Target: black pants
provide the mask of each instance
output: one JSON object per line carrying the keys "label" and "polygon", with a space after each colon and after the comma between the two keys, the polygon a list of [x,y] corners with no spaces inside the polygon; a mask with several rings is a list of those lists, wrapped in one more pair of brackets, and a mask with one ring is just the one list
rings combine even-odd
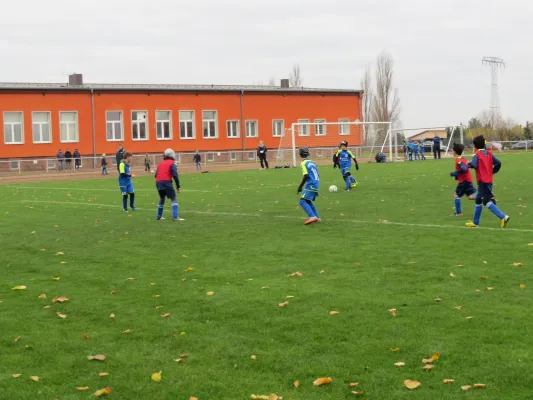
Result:
{"label": "black pants", "polygon": [[67,158],[66,163],[66,168],[67,170],[71,170],[71,160],[68,160]]}
{"label": "black pants", "polygon": [[261,168],[265,168],[265,165],[267,169],[269,169],[269,165],[267,160],[266,155],[261,155],[259,156],[261,167]]}
{"label": "black pants", "polygon": [[75,169],[79,169],[80,167],[80,161],[82,160],[78,159],[75,159]]}
{"label": "black pants", "polygon": [[440,146],[439,148],[435,148],[433,152],[434,152],[434,159],[441,159],[441,151]]}
{"label": "black pants", "polygon": [[149,164],[145,164],[145,171],[149,171],[148,172],[152,169],[150,169],[150,165]]}

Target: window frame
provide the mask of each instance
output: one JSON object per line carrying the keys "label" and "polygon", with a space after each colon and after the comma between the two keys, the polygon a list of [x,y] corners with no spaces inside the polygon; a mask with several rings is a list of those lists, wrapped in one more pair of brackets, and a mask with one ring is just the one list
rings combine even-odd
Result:
{"label": "window frame", "polygon": [[[254,139],[259,138],[259,124],[257,119],[247,119],[249,120],[245,120],[245,137],[250,139]],[[248,128],[249,124],[255,124],[255,136],[253,136],[249,135],[249,131]]]}
{"label": "window frame", "polygon": [[233,151],[231,152],[230,153],[230,161],[237,161],[237,152]]}
{"label": "window frame", "polygon": [[[25,126],[24,121],[24,112],[22,111],[3,111],[2,115],[3,121],[2,119],[3,124],[4,144],[7,145],[21,145],[25,144],[25,135],[24,130]],[[5,115],[8,113],[17,113],[22,115],[21,122],[20,121],[21,129],[21,141],[19,142],[15,142],[14,140],[15,138],[14,129],[12,135],[13,139],[11,142],[7,142],[6,139],[6,128]],[[8,123],[10,124],[13,130],[13,127],[20,123]]]}
{"label": "window frame", "polygon": [[[47,159],[47,168],[48,170],[53,169],[57,169],[57,160],[55,159]],[[50,165],[53,164],[53,166]]]}
{"label": "window frame", "polygon": [[306,133],[304,134],[302,134],[302,129],[299,129],[298,134],[299,137],[310,137],[311,135],[310,129],[311,123],[312,122],[308,119],[298,119],[297,122],[299,124],[303,124],[297,126],[300,127],[300,128],[304,126],[306,127]]}
{"label": "window frame", "polygon": [[[196,138],[196,115],[195,110],[178,110],[178,124],[179,136],[180,140],[195,140]],[[182,121],[184,122],[191,122],[192,128],[192,137],[182,136],[181,125],[182,122],[181,115],[182,112],[188,112],[192,113],[192,115],[190,120],[188,119]]]}
{"label": "window frame", "polygon": [[[156,126],[155,130],[156,140],[163,141],[173,140],[173,133],[172,114],[172,110],[156,110],[155,113],[155,120]],[[169,122],[169,138],[165,138],[164,135],[160,139],[158,136],[158,128],[161,122],[161,127],[164,127],[164,122]],[[168,120],[158,120],[157,113],[159,112],[164,112],[168,113]],[[164,128],[162,128],[162,132],[164,133]]]}
{"label": "window frame", "polygon": [[[130,113],[131,129],[131,133],[132,141],[148,141],[149,139],[149,122],[148,124],[149,118],[148,111],[146,110],[131,110]],[[133,137],[133,129],[134,125],[138,125],[138,136],[140,136],[140,126],[141,122],[145,124],[145,138],[140,138],[140,137],[136,139]],[[145,113],[146,115],[146,120],[144,121],[133,120],[133,115],[134,111],[136,113]]]}
{"label": "window frame", "polygon": [[[121,110],[105,110],[106,124],[106,141],[109,142],[123,142],[125,134],[124,129],[124,112]],[[111,121],[108,120],[108,113],[110,113],[111,112],[119,112],[120,114],[120,121],[116,121],[115,120]],[[115,123],[120,122],[121,132],[122,137],[120,139],[116,139],[115,136]],[[107,124],[109,123],[112,122],[113,124],[113,139],[109,139],[107,136]]]}
{"label": "window frame", "polygon": [[[272,119],[272,136],[277,138],[281,138],[284,136],[284,132],[285,128],[284,129],[285,124],[284,123],[284,119]],[[276,135],[275,128],[277,122],[281,122],[281,130],[280,135]]]}
{"label": "window frame", "polygon": [[[215,153],[213,152],[208,152],[206,155],[206,161],[209,162],[214,162],[215,160]],[[212,159],[209,158],[211,157]]]}
{"label": "window frame", "polygon": [[[10,170],[15,170],[20,171],[21,167],[20,160],[10,160]],[[13,167],[13,163],[17,163],[17,167],[15,168]]]}
{"label": "window frame", "polygon": [[[338,134],[341,136],[349,136],[351,132],[350,133],[351,129],[350,120],[349,118],[339,118],[338,122],[340,123],[339,126]],[[343,132],[343,127],[345,124],[348,128],[348,132]]]}
{"label": "window frame", "polygon": [[[216,110],[209,109],[207,110],[202,110],[202,138],[210,140],[217,139],[219,138],[218,115],[218,111]],[[204,112],[213,112],[215,113],[215,117],[214,121],[215,125],[215,136],[205,136],[204,126],[204,122],[206,121],[210,122],[214,120],[208,120],[204,119]]]}
{"label": "window frame", "polygon": [[[327,130],[326,119],[322,118],[318,118],[313,121],[313,123],[315,127],[315,136],[322,137],[327,136]],[[316,129],[320,126],[323,127],[324,134],[318,134],[318,129]]]}
{"label": "window frame", "polygon": [[[227,138],[232,139],[236,139],[240,138],[240,121],[235,119],[231,119],[233,120],[226,120],[226,128]],[[231,123],[235,123],[236,125],[236,131],[234,136],[230,136],[230,132],[229,125]]]}
{"label": "window frame", "polygon": [[[72,110],[68,110],[64,111],[59,111],[59,133],[60,143],[79,143],[79,126],[78,111]],[[76,140],[62,140],[61,133],[61,124],[66,124],[68,129],[68,126],[73,122],[61,122],[61,114],[64,113],[74,113],[75,115],[75,122],[74,120],[75,128],[75,134]],[[107,128],[106,130],[106,138],[107,136]],[[69,132],[70,134],[70,129]]]}
{"label": "window frame", "polygon": [[[48,144],[52,143],[52,128],[51,111],[32,111],[32,142],[35,144]],[[47,123],[49,127],[49,141],[43,141],[42,138],[42,125],[45,125],[45,123],[35,123],[34,120],[34,115],[37,113],[48,114],[48,121]],[[39,125],[40,132],[39,132],[41,140],[37,141],[35,141],[34,133],[34,125],[37,125],[35,124]]]}
{"label": "window frame", "polygon": [[252,151],[248,151],[248,160],[251,161],[255,161],[256,159],[256,152]]}

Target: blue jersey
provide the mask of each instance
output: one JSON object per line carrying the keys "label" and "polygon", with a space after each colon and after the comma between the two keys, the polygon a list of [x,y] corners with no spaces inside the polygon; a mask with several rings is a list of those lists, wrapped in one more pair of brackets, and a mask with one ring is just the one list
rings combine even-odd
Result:
{"label": "blue jersey", "polygon": [[316,192],[318,192],[320,186],[319,175],[318,170],[316,165],[313,161],[309,160],[304,160],[301,164],[302,171],[303,175],[309,175],[305,185],[305,190]]}
{"label": "blue jersey", "polygon": [[351,167],[352,163],[351,162],[352,159],[355,159],[355,157],[351,151],[347,150],[339,150],[336,155],[337,161],[338,159],[338,164],[341,169],[344,168]]}
{"label": "blue jersey", "polygon": [[130,169],[129,165],[123,161],[120,163],[119,170],[119,179],[118,177],[119,182],[119,186],[126,186],[131,184],[132,182]]}

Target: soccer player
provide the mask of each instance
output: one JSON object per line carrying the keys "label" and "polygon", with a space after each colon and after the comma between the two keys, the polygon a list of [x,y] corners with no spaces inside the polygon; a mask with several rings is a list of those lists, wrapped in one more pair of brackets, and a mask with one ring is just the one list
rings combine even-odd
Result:
{"label": "soccer player", "polygon": [[483,136],[477,136],[473,141],[476,150],[474,155],[468,166],[476,170],[476,178],[478,185],[478,192],[475,203],[474,219],[466,224],[467,227],[475,227],[479,226],[483,204],[494,214],[501,220],[501,229],[506,227],[510,218],[509,216],[504,214],[496,205],[496,201],[492,192],[493,179],[493,175],[500,171],[501,166],[501,162],[489,151],[485,149],[486,141]]}
{"label": "soccer player", "polygon": [[[166,196],[172,201],[172,217],[173,221],[181,221],[185,220],[178,216],[178,205],[176,191],[180,194],[181,188],[177,168],[175,161],[175,152],[169,147],[164,153],[164,161],[158,165],[155,173],[156,183],[156,187],[160,198],[158,207],[157,220],[164,220],[163,213]],[[172,183],[173,179],[176,185],[176,190],[174,190]]]}
{"label": "soccer player", "polygon": [[426,158],[424,154],[425,153],[424,140],[422,140],[418,143],[420,143],[420,157],[422,160],[426,160]]}
{"label": "soccer player", "polygon": [[132,153],[124,152],[123,157],[120,163],[119,168],[119,178],[118,176],[119,186],[122,194],[123,206],[123,211],[127,212],[128,196],[130,197],[130,206],[133,211],[137,211],[134,204],[135,199],[134,188],[132,182],[133,174],[131,174],[130,167],[132,157]]}
{"label": "soccer player", "polygon": [[346,184],[345,191],[349,191],[357,186],[357,182],[355,178],[351,175],[350,171],[352,164],[352,158],[355,164],[356,170],[359,170],[358,162],[352,152],[347,149],[348,144],[346,141],[342,141],[339,146],[340,150],[334,155],[333,159],[334,165],[333,164],[334,169],[339,167],[343,178]]}
{"label": "soccer player", "polygon": [[100,174],[104,175],[108,175],[107,168],[107,162],[105,153],[103,153],[101,159],[101,163],[102,173]]}
{"label": "soccer player", "polygon": [[297,194],[302,193],[299,203],[308,216],[309,217],[305,222],[305,226],[313,223],[320,222],[320,218],[316,209],[313,203],[318,195],[320,185],[318,169],[315,163],[309,159],[310,153],[308,148],[304,147],[299,149],[299,156],[304,159],[301,164],[303,178],[298,188]]}
{"label": "soccer player", "polygon": [[462,198],[465,194],[469,200],[475,200],[475,194],[476,190],[472,182],[472,177],[468,165],[468,161],[464,158],[462,156],[464,149],[464,144],[454,144],[453,147],[454,154],[456,158],[455,163],[455,171],[450,172],[450,176],[454,177],[458,182],[454,195],[455,208],[456,212],[451,216],[463,217],[461,205],[461,196]]}
{"label": "soccer player", "polygon": [[413,145],[414,155],[415,156],[414,159],[417,160],[419,159],[419,143],[418,141],[414,141]]}
{"label": "soccer player", "polygon": [[414,145],[411,139],[409,139],[408,142],[408,150],[409,154],[408,159],[409,161],[413,161],[413,157]]}

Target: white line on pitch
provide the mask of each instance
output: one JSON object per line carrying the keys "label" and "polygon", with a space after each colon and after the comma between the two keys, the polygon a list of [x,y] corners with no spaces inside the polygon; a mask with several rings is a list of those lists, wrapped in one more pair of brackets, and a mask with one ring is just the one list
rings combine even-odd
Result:
{"label": "white line on pitch", "polygon": [[[460,229],[471,230],[475,228],[468,228],[463,226],[432,224],[423,224],[396,222],[362,221],[364,220],[349,220],[345,219],[341,220],[330,220],[340,222],[349,222],[359,224],[363,224],[396,226],[413,227],[427,228]],[[61,205],[78,205],[98,207],[119,208],[123,208],[119,205],[76,202],[63,202],[55,201],[33,200],[22,200],[20,201],[13,201],[8,203],[41,203]],[[187,210],[186,208],[185,213],[190,213],[208,215],[244,216],[249,217],[263,217],[264,215],[256,213],[238,213],[224,212]],[[479,226],[476,230],[498,231],[499,232],[510,231],[514,232],[529,233],[533,232],[533,229],[506,228],[504,229],[499,228],[483,227]],[[304,218],[293,216],[280,215],[276,216],[270,216],[270,218],[302,220]],[[139,210],[144,210],[141,208],[136,208]]]}

